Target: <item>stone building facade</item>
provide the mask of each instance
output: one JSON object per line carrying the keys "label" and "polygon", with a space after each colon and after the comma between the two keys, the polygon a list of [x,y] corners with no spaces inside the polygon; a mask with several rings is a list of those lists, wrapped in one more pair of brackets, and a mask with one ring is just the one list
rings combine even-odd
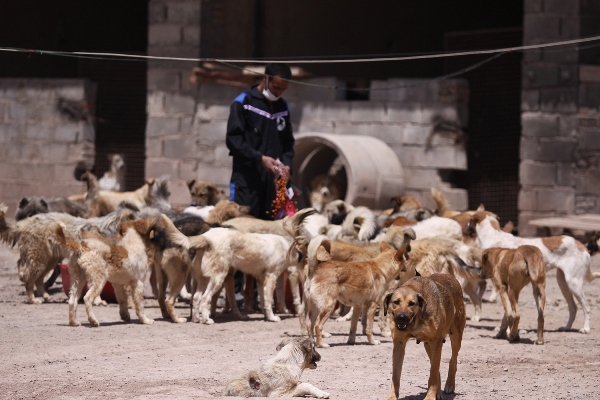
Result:
{"label": "stone building facade", "polygon": [[74,179],[73,172],[78,162],[83,161],[92,167],[94,160],[95,125],[93,110],[96,87],[92,82],[84,80],[14,79],[0,79],[0,201],[9,206],[8,215],[12,217],[21,198],[26,196],[37,195],[51,198],[85,192],[86,188],[84,184]]}
{"label": "stone building facade", "polygon": [[[522,123],[519,208],[519,234],[532,236],[537,230],[528,221],[539,217],[600,212],[600,113],[600,54],[597,46],[586,49],[583,43],[580,49],[558,47],[524,52],[522,86]],[[527,45],[560,41],[600,34],[600,1],[556,0],[526,0],[525,4],[524,33],[523,44]]]}

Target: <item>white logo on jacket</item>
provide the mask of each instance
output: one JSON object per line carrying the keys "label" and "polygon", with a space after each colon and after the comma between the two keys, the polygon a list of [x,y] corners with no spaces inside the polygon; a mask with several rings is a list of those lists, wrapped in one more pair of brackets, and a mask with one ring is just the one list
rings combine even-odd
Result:
{"label": "white logo on jacket", "polygon": [[284,118],[280,116],[276,118],[277,127],[278,131],[282,131],[284,130],[286,126],[286,122]]}

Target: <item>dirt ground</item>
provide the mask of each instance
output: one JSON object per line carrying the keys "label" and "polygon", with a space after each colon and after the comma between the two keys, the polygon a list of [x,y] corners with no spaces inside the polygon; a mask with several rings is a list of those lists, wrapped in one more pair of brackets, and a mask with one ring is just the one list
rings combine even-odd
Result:
{"label": "dirt ground", "polygon": [[[275,348],[282,337],[300,335],[297,317],[285,315],[280,323],[263,322],[261,314],[250,314],[250,321],[234,321],[224,316],[217,316],[212,326],[189,323],[175,324],[162,319],[157,303],[147,288],[145,303],[148,317],[157,319],[153,325],[140,325],[132,309],[132,323],[121,323],[117,306],[96,307],[95,312],[102,326],[91,329],[82,306],[77,309],[82,326],[75,328],[67,326],[68,308],[60,279],[51,289],[51,302],[39,305],[25,304],[24,285],[18,279],[16,267],[17,253],[0,244],[0,399],[207,399],[220,397],[228,379],[259,364],[276,353]],[[468,321],[460,352],[455,395],[444,395],[444,399],[501,399],[510,398],[563,399],[600,398],[600,281],[586,284],[585,291],[592,310],[591,334],[557,331],[567,321],[568,311],[553,274],[548,276],[545,333],[546,345],[535,346],[537,317],[531,289],[525,287],[521,297],[521,342],[516,344],[493,338],[493,328],[499,324],[502,313],[500,303],[484,303],[482,322]],[[377,346],[367,345],[364,335],[358,336],[356,346],[346,345],[349,322],[340,323],[330,320],[325,327],[334,335],[326,341],[333,345],[327,349],[319,349],[322,359],[317,369],[304,371],[302,379],[330,393],[332,399],[386,399],[390,388],[392,345],[390,339],[378,337],[383,343]],[[400,399],[422,399],[426,393],[429,363],[423,346],[412,341],[408,344],[400,390]],[[445,382],[450,352],[449,341],[444,347],[441,376]],[[177,303],[181,316],[190,314],[187,303]],[[574,325],[576,329],[582,328],[583,316],[580,310]],[[472,305],[467,303],[467,316],[473,315]],[[594,260],[593,270],[600,271],[600,263]]]}

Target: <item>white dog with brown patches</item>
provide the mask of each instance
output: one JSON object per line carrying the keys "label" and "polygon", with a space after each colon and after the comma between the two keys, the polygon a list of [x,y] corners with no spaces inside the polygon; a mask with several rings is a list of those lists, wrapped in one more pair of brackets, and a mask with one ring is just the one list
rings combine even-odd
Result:
{"label": "white dog with brown patches", "polygon": [[585,280],[590,281],[600,277],[600,273],[592,273],[590,267],[590,256],[585,246],[580,242],[569,236],[558,236],[539,238],[523,238],[514,236],[501,230],[497,216],[491,212],[481,211],[474,214],[469,223],[468,229],[476,231],[481,248],[485,250],[492,247],[499,247],[513,249],[526,244],[538,247],[543,254],[546,270],[557,268],[557,281],[563,295],[568,304],[569,310],[569,318],[567,324],[560,330],[570,330],[575,319],[577,311],[577,307],[574,298],[580,303],[584,313],[584,325],[578,332],[585,333],[590,333],[590,308],[585,297],[583,286]]}

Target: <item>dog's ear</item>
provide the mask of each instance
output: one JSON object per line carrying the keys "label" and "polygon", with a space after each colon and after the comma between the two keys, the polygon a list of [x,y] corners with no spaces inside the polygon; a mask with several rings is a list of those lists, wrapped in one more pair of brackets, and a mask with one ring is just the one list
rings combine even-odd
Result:
{"label": "dog's ear", "polygon": [[249,385],[252,389],[257,391],[260,390],[261,385],[260,381],[257,376],[250,376],[248,381]]}
{"label": "dog's ear", "polygon": [[319,247],[317,251],[316,258],[319,262],[324,262],[332,259],[329,251],[330,247],[325,247],[324,243],[322,243]]}
{"label": "dog's ear", "polygon": [[476,237],[475,222],[474,218],[472,216],[470,220],[469,220],[465,226],[465,230],[468,236],[472,238]]}
{"label": "dog's ear", "polygon": [[18,207],[20,208],[24,208],[29,202],[29,200],[25,197],[23,197],[20,201]]}
{"label": "dog's ear", "polygon": [[386,297],[384,299],[384,308],[383,313],[384,311],[384,316],[386,316],[389,305],[390,302],[393,294],[393,292],[386,295]]}
{"label": "dog's ear", "polygon": [[156,181],[156,179],[154,178],[147,178],[145,182],[148,186],[153,186]]}
{"label": "dog's ear", "polygon": [[196,181],[197,180],[194,179],[186,181],[186,183],[190,191],[192,190],[192,188]]}
{"label": "dog's ear", "polygon": [[279,351],[293,340],[290,338],[285,338],[277,345],[276,350],[277,351]]}
{"label": "dog's ear", "polygon": [[405,245],[396,251],[394,258],[399,262],[402,263],[406,260],[408,260],[408,258],[407,245]]}
{"label": "dog's ear", "polygon": [[417,294],[417,299],[419,306],[422,310],[424,310],[426,306],[426,302],[422,295],[421,294]]}
{"label": "dog's ear", "polygon": [[503,232],[510,233],[514,230],[514,223],[513,225],[512,221],[508,221],[502,229]]}
{"label": "dog's ear", "polygon": [[479,205],[476,211],[485,211],[485,208],[483,203]]}

